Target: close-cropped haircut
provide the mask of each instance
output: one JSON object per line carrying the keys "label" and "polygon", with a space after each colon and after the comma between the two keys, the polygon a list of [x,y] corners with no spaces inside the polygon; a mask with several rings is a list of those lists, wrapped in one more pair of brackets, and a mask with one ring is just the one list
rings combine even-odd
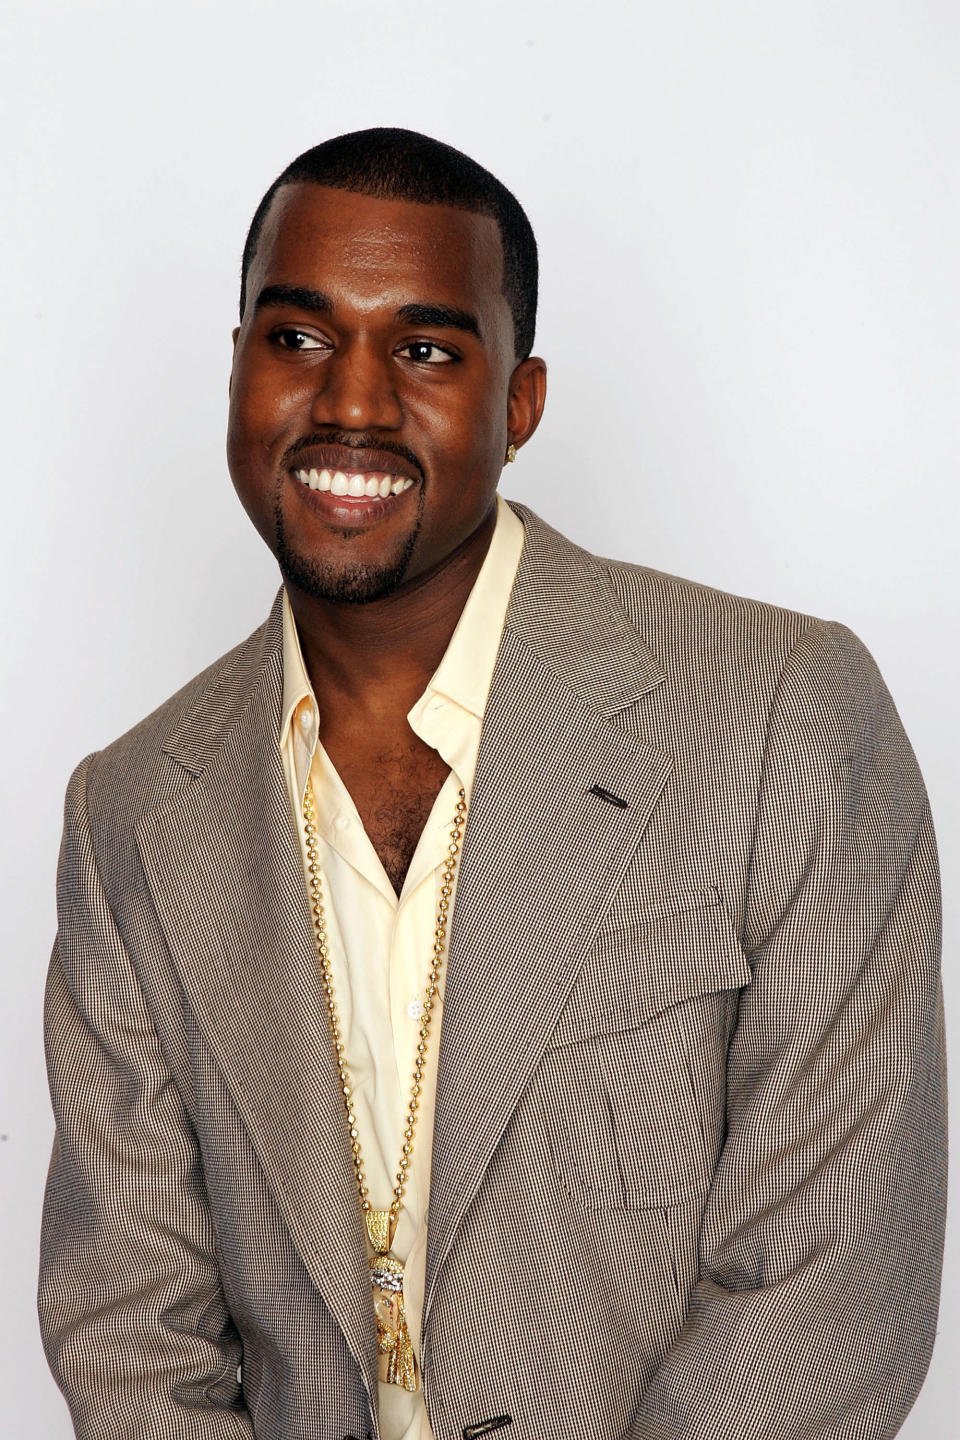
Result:
{"label": "close-cropped haircut", "polygon": [[327,140],[301,154],[276,179],[258,204],[245,243],[241,270],[240,315],[242,321],[246,303],[247,278],[270,206],[278,190],[286,184],[308,182],[375,197],[449,206],[493,218],[498,225],[503,255],[503,291],[513,318],[516,359],[529,357],[534,343],[538,287],[538,258],[535,238],[526,214],[512,193],[487,170],[457,149],[412,130],[380,127],[353,132]]}

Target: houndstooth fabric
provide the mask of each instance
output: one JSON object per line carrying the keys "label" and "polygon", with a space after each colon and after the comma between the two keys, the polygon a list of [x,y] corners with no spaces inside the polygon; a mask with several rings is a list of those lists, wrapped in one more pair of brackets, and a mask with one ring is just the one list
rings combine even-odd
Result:
{"label": "houndstooth fabric", "polygon": [[[868,653],[846,629],[628,565],[595,560],[518,506],[528,532],[488,703],[453,920],[440,1051],[423,1338],[425,1398],[436,1440],[500,1431],[514,1440],[864,1440],[895,1435],[921,1383],[933,1344],[944,1219],[944,1107],[936,855],[923,785],[894,708]],[[48,979],[47,1044],[56,1133],[43,1224],[40,1312],[48,1358],[83,1440],[332,1440],[378,1435],[376,1365],[364,1246],[298,854],[276,743],[282,680],[279,602],[263,627],[119,741],[81,763],[69,787],[59,878],[59,932]]]}

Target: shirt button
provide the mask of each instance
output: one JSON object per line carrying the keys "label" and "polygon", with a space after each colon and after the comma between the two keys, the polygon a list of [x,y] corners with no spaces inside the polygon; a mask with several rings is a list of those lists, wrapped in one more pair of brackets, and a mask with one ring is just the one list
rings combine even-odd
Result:
{"label": "shirt button", "polygon": [[311,704],[306,704],[302,709],[300,714],[299,721],[301,729],[306,735],[312,730],[313,722],[313,710]]}
{"label": "shirt button", "polygon": [[424,1007],[422,1001],[418,999],[414,999],[407,1005],[407,1013],[410,1018],[415,1021],[422,1018],[424,1011]]}

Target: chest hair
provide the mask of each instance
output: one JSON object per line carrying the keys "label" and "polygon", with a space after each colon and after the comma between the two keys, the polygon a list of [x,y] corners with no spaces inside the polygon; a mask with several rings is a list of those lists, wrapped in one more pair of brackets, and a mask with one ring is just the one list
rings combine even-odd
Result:
{"label": "chest hair", "polygon": [[410,733],[414,742],[379,750],[365,757],[354,751],[343,754],[337,767],[343,781],[350,793],[367,834],[395,891],[399,895],[423,829],[449,768],[439,754]]}

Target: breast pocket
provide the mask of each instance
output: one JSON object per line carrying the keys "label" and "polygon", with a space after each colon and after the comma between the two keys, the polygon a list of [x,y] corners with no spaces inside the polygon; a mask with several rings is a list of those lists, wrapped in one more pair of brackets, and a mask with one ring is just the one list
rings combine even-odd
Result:
{"label": "breast pocket", "polygon": [[690,891],[637,918],[601,932],[556,1027],[542,1065],[542,1095],[551,1151],[559,1180],[574,1203],[590,1209],[668,1207],[705,1197],[723,1138],[725,1057],[740,991],[752,974],[716,890]]}

